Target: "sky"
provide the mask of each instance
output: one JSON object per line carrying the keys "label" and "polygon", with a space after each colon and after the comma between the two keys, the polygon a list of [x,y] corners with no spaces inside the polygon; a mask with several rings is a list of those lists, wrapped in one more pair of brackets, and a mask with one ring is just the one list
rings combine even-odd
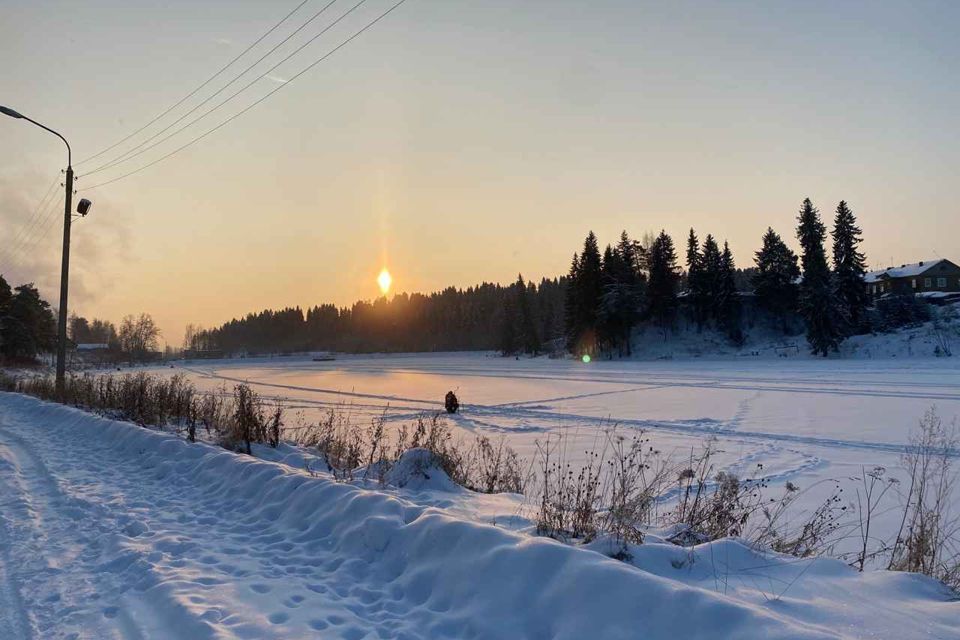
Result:
{"label": "sky", "polygon": [[[868,263],[876,268],[939,256],[960,260],[959,194],[960,2],[643,2],[636,0],[411,0],[292,82],[291,78],[391,6],[395,0],[368,0],[302,51],[231,101],[159,146],[114,167],[84,175],[165,127],[238,74],[323,7],[327,0],[310,0],[263,42],[167,117],[109,152],[85,163],[79,162],[132,133],[199,86],[294,8],[300,0],[30,1],[0,0],[0,102],[62,132],[73,145],[79,195],[95,202],[91,215],[73,225],[71,312],[118,321],[128,313],[150,312],[160,324],[166,343],[180,345],[186,323],[212,326],[254,310],[331,302],[342,305],[378,296],[376,277],[384,265],[393,274],[395,291],[420,291],[563,274],[589,229],[610,243],[625,229],[634,237],[665,228],[681,246],[690,227],[729,241],[738,265],[748,267],[768,225],[794,244],[795,212],[808,196],[828,220],[839,199],[850,203],[863,229]],[[34,281],[51,302],[58,296],[62,210],[37,208],[66,163],[62,142],[21,120],[0,117],[0,270],[11,283]],[[264,72],[356,4],[338,0],[285,45],[177,126],[186,124]],[[219,124],[280,85],[282,89],[202,140],[145,170],[102,187],[88,188],[144,166]]]}

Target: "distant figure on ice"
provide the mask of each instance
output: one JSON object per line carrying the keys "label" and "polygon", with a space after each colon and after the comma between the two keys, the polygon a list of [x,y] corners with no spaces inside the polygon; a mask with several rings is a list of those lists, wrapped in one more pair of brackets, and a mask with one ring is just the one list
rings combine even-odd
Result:
{"label": "distant figure on ice", "polygon": [[448,391],[445,397],[445,408],[447,413],[452,414],[457,413],[459,408],[459,402],[457,397],[453,391]]}

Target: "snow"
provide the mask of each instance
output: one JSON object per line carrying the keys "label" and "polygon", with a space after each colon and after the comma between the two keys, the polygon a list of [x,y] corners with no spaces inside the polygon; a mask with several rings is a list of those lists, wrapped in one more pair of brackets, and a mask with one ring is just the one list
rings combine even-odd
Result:
{"label": "snow", "polygon": [[[261,460],[17,395],[0,393],[0,484],[4,501],[0,514],[0,633],[3,638],[381,638],[760,638],[807,639],[897,637],[955,638],[960,634],[960,606],[940,585],[924,577],[884,572],[858,574],[837,561],[795,559],[750,549],[731,539],[689,549],[654,542],[633,548],[630,564],[598,553],[467,519],[447,509],[421,504],[417,496],[448,492],[429,485],[421,491],[363,489],[277,462]],[[428,462],[416,451],[404,465],[421,469]],[[447,495],[467,500],[470,492],[459,490]],[[462,366],[486,361],[459,357]]]}
{"label": "snow", "polygon": [[936,259],[932,260],[926,260],[885,269],[872,271],[865,274],[865,282],[869,283],[878,282],[881,278],[885,276],[893,278],[914,277],[922,274],[940,263],[945,261],[945,259]]}
{"label": "snow", "polygon": [[[717,451],[717,467],[765,479],[777,496],[788,480],[805,491],[796,518],[815,509],[837,482],[851,496],[862,468],[885,467],[888,477],[905,480],[900,459],[922,414],[934,405],[948,424],[960,415],[960,358],[931,358],[935,345],[926,326],[883,335],[854,337],[845,342],[844,358],[718,356],[649,361],[592,361],[502,358],[488,354],[446,354],[339,356],[336,362],[321,363],[287,358],[235,360],[193,364],[157,372],[188,374],[201,387],[211,389],[245,380],[265,396],[281,398],[309,421],[332,407],[346,408],[360,425],[382,414],[390,427],[411,422],[421,411],[441,411],[444,394],[453,388],[461,401],[461,411],[451,421],[465,440],[476,434],[505,439],[529,465],[546,438],[565,437],[573,464],[581,452],[602,446],[608,427],[628,435],[643,429],[656,448],[671,456],[687,456],[711,438]],[[455,494],[419,495],[418,500],[455,511],[458,515],[525,531],[530,518],[522,508],[501,499],[463,500]],[[899,524],[894,497],[874,530],[881,537],[892,535]]]}

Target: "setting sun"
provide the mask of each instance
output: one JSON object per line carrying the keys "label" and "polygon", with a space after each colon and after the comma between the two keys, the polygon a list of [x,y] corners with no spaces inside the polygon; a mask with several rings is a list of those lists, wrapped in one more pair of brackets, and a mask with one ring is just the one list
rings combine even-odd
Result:
{"label": "setting sun", "polygon": [[383,268],[377,278],[377,282],[382,294],[386,295],[389,291],[392,283],[392,277],[387,269]]}

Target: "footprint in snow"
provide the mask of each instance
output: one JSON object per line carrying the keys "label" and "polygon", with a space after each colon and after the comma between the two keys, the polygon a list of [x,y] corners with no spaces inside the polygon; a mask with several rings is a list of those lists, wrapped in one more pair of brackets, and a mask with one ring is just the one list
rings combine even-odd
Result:
{"label": "footprint in snow", "polygon": [[276,612],[269,615],[268,619],[271,623],[276,625],[285,623],[289,618],[289,614],[282,612]]}

